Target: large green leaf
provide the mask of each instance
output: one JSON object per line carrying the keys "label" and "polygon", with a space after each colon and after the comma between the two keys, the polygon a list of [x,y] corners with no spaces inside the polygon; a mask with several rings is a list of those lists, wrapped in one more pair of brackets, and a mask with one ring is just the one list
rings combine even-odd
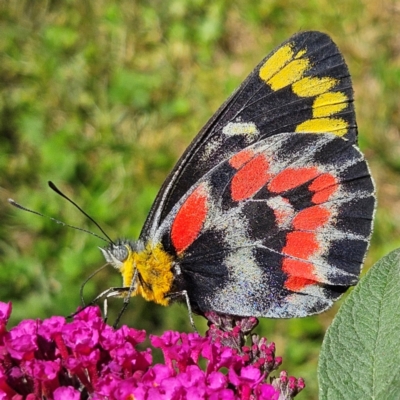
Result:
{"label": "large green leaf", "polygon": [[320,399],[400,399],[400,248],[386,256],[376,263],[356,287],[343,305],[326,334],[320,355],[319,370]]}

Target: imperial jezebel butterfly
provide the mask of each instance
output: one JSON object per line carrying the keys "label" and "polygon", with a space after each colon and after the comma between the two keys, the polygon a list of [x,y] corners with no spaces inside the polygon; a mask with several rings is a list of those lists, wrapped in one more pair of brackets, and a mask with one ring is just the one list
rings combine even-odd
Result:
{"label": "imperial jezebel butterfly", "polygon": [[174,300],[185,300],[190,310],[202,314],[208,311],[231,315],[282,318],[307,316],[327,309],[351,286],[357,283],[371,234],[375,202],[374,187],[366,161],[357,146],[357,131],[350,74],[343,58],[337,47],[327,35],[319,32],[302,32],[293,36],[265,58],[208,122],[182,156],[164,183],[153,205],[137,241],[121,240],[102,250],[106,260],[119,270],[123,278],[123,287],[108,289],[103,295],[124,297],[126,305],[131,296],[138,295],[162,305],[167,305]]}

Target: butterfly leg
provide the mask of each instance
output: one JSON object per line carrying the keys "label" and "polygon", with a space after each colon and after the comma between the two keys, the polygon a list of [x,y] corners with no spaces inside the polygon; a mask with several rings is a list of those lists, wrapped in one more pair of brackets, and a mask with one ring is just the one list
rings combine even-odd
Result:
{"label": "butterfly leg", "polygon": [[[125,290],[128,289],[127,293],[124,297],[123,307],[121,309],[113,326],[116,329],[122,316],[129,304],[132,294],[136,289],[136,285],[138,277],[138,270],[135,268],[131,283],[129,288],[124,288]],[[111,296],[106,296],[109,297]]]}
{"label": "butterfly leg", "polygon": [[199,332],[197,330],[194,322],[192,309],[187,291],[185,290],[180,291],[168,294],[168,297],[172,299],[182,297],[185,299],[188,311],[190,323],[195,332]]}
{"label": "butterfly leg", "polygon": [[[81,312],[88,307],[93,305],[98,302],[101,298],[105,297],[105,303],[109,297],[115,297],[119,295],[124,292],[129,292],[130,287],[113,287],[104,291],[97,296],[90,302],[77,311],[67,316],[67,318],[72,318]],[[107,320],[107,316],[105,313],[104,319]],[[107,308],[106,304],[104,307],[106,312]]]}

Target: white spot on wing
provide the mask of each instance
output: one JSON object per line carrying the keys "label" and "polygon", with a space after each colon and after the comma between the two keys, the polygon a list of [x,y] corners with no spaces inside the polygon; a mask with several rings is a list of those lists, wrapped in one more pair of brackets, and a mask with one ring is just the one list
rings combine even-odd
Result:
{"label": "white spot on wing", "polygon": [[253,138],[259,134],[259,132],[255,124],[251,122],[230,122],[226,125],[225,125],[222,131],[223,134],[229,136],[233,136],[240,135],[244,136],[248,138]]}
{"label": "white spot on wing", "polygon": [[281,196],[276,196],[267,200],[267,204],[273,211],[275,215],[276,221],[280,229],[287,229],[291,228],[292,221],[295,214],[295,211],[293,207],[287,199]]}

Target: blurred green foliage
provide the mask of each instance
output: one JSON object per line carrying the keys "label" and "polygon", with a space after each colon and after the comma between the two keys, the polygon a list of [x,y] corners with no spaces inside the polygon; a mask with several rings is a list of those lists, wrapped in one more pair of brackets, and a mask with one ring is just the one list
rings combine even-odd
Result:
{"label": "blurred green foliage", "polygon": [[[360,146],[365,152],[378,188],[379,203],[375,231],[366,266],[400,244],[400,109],[398,95],[400,87],[400,9],[397,1],[323,0],[269,0],[261,1],[191,0],[49,1],[12,0],[0,2],[0,220],[0,301],[13,300],[13,324],[23,318],[44,318],[56,314],[66,315],[75,310],[80,301],[79,289],[84,279],[104,262],[97,246],[105,244],[92,236],[60,226],[49,220],[11,208],[5,200],[10,197],[35,210],[77,226],[97,232],[92,223],[48,188],[46,182],[52,180],[101,224],[111,237],[137,237],[159,187],[179,156],[205,122],[266,53],[295,32],[308,29],[323,30],[332,36],[344,54],[353,76],[360,135]],[[317,398],[316,363],[324,332],[336,310],[332,310],[319,316],[295,320],[261,321],[259,332],[277,343],[277,353],[284,356],[284,367],[291,374],[305,377],[308,388],[298,399]],[[176,305],[166,308],[134,299],[123,319],[124,323],[158,333],[165,329],[190,330],[185,306]],[[121,284],[117,272],[106,268],[90,281],[85,289],[85,298],[89,300],[109,286]],[[111,305],[111,319],[116,314],[122,302],[114,300]],[[196,318],[199,329],[205,330],[204,320]]]}

